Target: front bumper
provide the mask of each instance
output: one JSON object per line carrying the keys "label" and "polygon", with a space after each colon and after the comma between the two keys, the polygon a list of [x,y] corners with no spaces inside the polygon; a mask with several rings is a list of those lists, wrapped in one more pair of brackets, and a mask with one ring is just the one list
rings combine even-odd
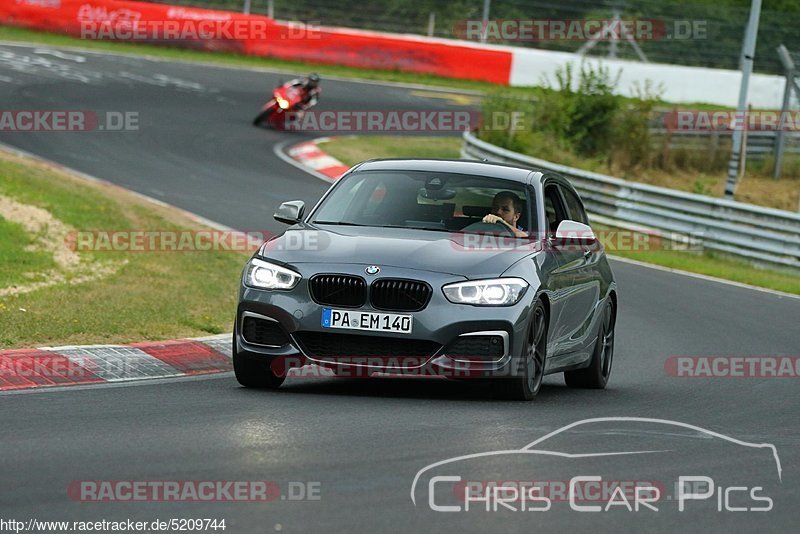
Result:
{"label": "front bumper", "polygon": [[[467,378],[508,376],[517,366],[512,364],[523,349],[529,324],[528,319],[535,292],[531,286],[515,305],[503,307],[482,307],[450,303],[440,289],[446,284],[466,280],[462,276],[443,273],[425,272],[384,266],[378,276],[365,276],[362,264],[325,265],[324,272],[362,276],[369,282],[381,278],[401,278],[426,281],[433,289],[430,301],[421,312],[391,312],[375,309],[368,303],[356,309],[362,311],[413,315],[413,334],[407,334],[322,328],[322,311],[326,306],[314,302],[309,293],[308,279],[320,271],[319,264],[296,264],[292,266],[303,277],[294,289],[287,291],[259,290],[241,284],[237,314],[236,343],[237,353],[242,357],[272,360],[274,370],[314,363],[340,371],[357,369],[363,377],[376,372],[409,375],[437,375],[455,378]],[[397,344],[409,339],[422,340],[435,343],[439,348],[424,358],[395,359],[367,358],[329,359],[309,352],[298,339],[305,332],[384,338],[387,344]],[[470,358],[447,353],[458,339],[477,335],[497,336],[503,343],[502,353],[489,360]],[[288,342],[279,346],[266,346],[249,342],[242,336],[244,319],[249,316],[276,322],[288,337]]]}

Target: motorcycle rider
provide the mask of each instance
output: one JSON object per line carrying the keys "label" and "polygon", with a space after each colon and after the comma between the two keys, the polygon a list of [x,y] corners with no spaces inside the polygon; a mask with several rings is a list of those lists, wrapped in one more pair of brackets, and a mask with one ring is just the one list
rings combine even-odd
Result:
{"label": "motorcycle rider", "polygon": [[305,110],[315,105],[318,101],[321,90],[319,85],[320,79],[319,75],[315,73],[311,73],[309,76],[295,79],[288,82],[284,85],[292,87],[301,87],[304,91],[304,96],[299,105],[299,110]]}

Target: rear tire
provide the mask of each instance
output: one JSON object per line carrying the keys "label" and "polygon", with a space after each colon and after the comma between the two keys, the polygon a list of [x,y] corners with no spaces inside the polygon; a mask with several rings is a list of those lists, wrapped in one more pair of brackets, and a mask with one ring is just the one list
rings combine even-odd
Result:
{"label": "rear tire", "polygon": [[531,314],[531,321],[528,331],[528,335],[518,362],[518,371],[513,379],[501,379],[494,384],[495,392],[506,399],[531,401],[538,393],[541,388],[543,379],[546,359],[547,333],[547,314],[544,306],[541,301],[537,301]]}
{"label": "rear tire", "polygon": [[604,309],[601,323],[590,366],[586,368],[572,371],[568,371],[564,373],[566,385],[573,388],[604,389],[610,376],[613,361],[615,322],[616,317],[613,302],[609,300]]}
{"label": "rear tire", "polygon": [[268,389],[276,389],[280,387],[285,380],[285,376],[276,376],[268,362],[263,360],[247,358],[238,353],[236,340],[238,335],[236,327],[234,329],[232,344],[232,357],[235,376],[240,385],[251,388]]}

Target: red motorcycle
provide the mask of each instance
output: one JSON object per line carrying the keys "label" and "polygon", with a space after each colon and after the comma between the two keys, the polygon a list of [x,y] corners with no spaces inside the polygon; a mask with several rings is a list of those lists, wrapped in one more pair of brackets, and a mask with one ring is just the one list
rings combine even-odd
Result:
{"label": "red motorcycle", "polygon": [[287,123],[287,113],[292,113],[291,117],[297,120],[297,113],[302,111],[298,109],[299,105],[303,102],[306,92],[303,88],[295,85],[282,85],[275,88],[271,99],[265,103],[260,112],[253,120],[253,125],[258,126],[265,122],[273,129],[281,130],[286,129]]}

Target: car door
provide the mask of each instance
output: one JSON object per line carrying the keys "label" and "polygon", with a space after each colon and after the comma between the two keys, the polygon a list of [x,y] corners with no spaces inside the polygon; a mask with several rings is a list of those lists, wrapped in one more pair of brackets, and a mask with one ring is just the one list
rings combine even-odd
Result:
{"label": "car door", "polygon": [[569,219],[570,215],[560,189],[558,182],[554,180],[548,180],[543,184],[546,231],[548,236],[545,242],[548,253],[556,259],[557,266],[549,272],[548,283],[551,300],[551,312],[550,329],[548,333],[550,366],[557,367],[570,364],[561,360],[568,359],[569,354],[579,348],[576,338],[585,318],[585,296],[581,292],[579,285],[585,278],[586,261],[583,250],[571,243],[561,243],[554,239],[557,228],[561,221]]}
{"label": "car door", "polygon": [[[578,320],[577,328],[573,334],[573,340],[578,348],[592,345],[596,328],[592,328],[595,315],[600,308],[601,290],[601,276],[598,266],[601,259],[602,249],[595,243],[577,243],[573,246],[579,249],[580,257],[573,272],[574,294],[574,300],[572,310]],[[578,195],[571,186],[562,182],[559,187],[571,220],[588,225],[588,218],[582,203]]]}

